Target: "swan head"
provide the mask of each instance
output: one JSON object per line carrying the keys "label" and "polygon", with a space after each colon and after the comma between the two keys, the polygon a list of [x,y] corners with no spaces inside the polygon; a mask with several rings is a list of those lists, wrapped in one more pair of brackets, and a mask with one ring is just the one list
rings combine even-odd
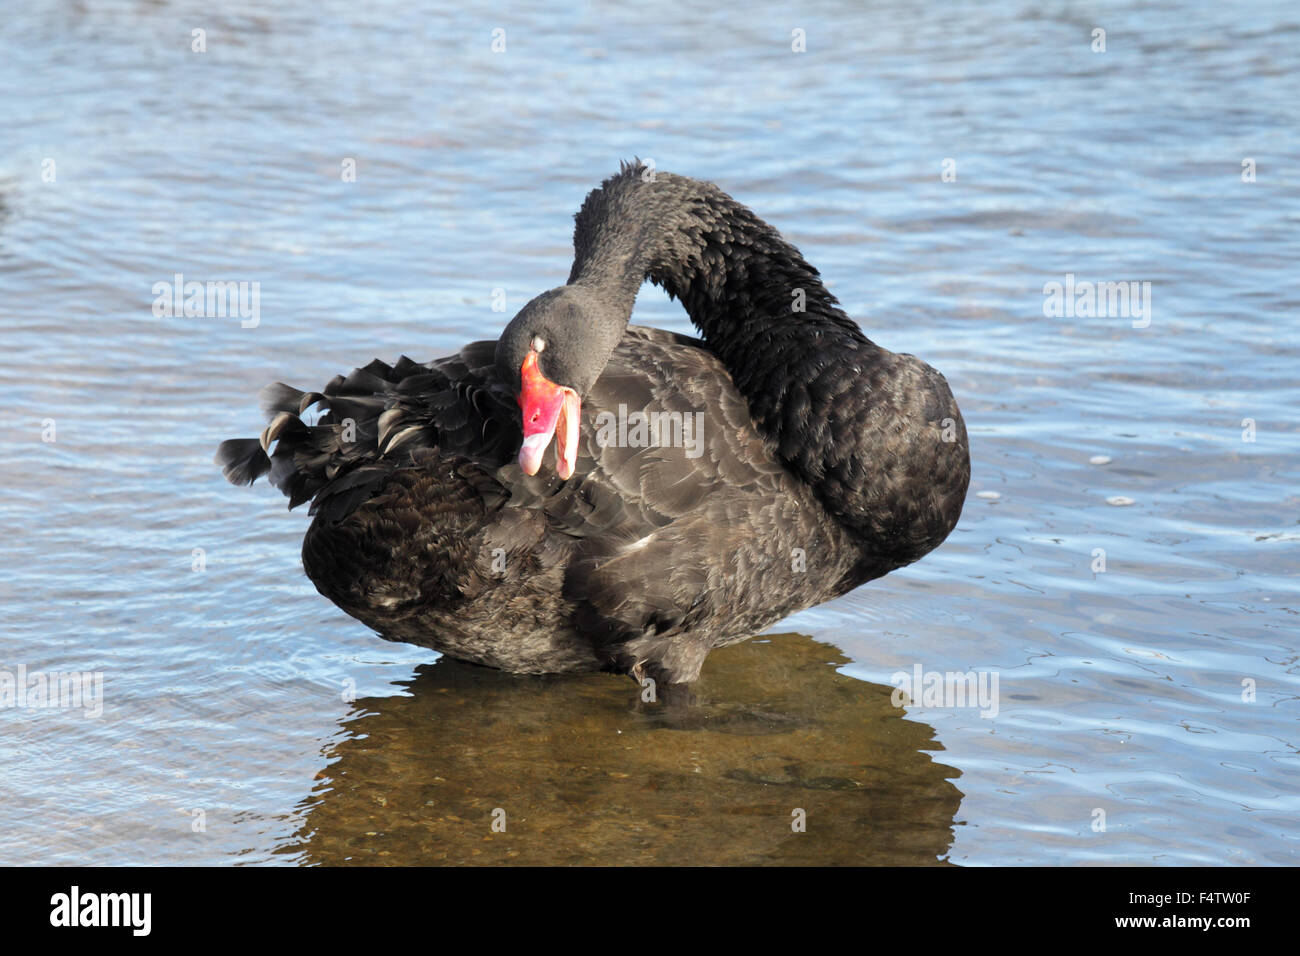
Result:
{"label": "swan head", "polygon": [[545,292],[531,300],[508,325],[498,341],[495,355],[498,374],[515,392],[522,416],[523,441],[518,459],[521,469],[530,476],[540,471],[543,455],[554,437],[556,444],[556,468],[560,479],[568,479],[575,471],[582,401],[600,376],[627,323],[628,316],[603,305],[600,296],[578,286],[565,286]]}

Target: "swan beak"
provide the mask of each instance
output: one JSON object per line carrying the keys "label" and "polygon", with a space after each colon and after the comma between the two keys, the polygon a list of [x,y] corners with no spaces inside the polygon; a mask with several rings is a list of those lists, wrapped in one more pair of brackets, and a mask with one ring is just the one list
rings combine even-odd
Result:
{"label": "swan beak", "polygon": [[555,436],[557,474],[565,481],[575,472],[580,419],[580,400],[573,389],[558,385],[543,376],[538,367],[536,352],[530,350],[521,369],[521,390],[518,400],[522,412],[524,440],[519,453],[519,465],[526,475],[535,475],[540,469],[545,451]]}

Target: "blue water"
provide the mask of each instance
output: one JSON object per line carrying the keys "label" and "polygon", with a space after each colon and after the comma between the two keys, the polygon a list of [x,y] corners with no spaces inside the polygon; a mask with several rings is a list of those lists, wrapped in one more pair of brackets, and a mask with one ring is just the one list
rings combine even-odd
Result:
{"label": "blue water", "polygon": [[[779,625],[839,649],[865,694],[900,670],[978,670],[1001,678],[997,717],[960,707],[907,707],[961,795],[929,857],[962,864],[1300,863],[1298,335],[1300,331],[1300,10],[1291,4],[1089,3],[828,4],[819,12],[596,3],[564,12],[322,1],[275,3],[13,3],[0,28],[0,650],[2,668],[103,674],[103,714],[68,708],[0,708],[0,862],[311,862],[304,824],[326,768],[363,735],[358,720],[421,691],[411,678],[437,672],[436,653],[384,642],[321,598],[302,574],[297,550],[308,519],[265,488],[229,488],[210,461],[217,442],[261,429],[255,393],[268,380],[313,387],[373,357],[428,359],[497,332],[520,305],[568,275],[572,215],[588,190],[632,156],[718,184],[781,229],[820,270],[849,313],[884,347],[917,354],[946,373],[970,427],[974,475],[964,517],[948,543],[918,564]],[[259,319],[155,317],[154,283],[185,279],[259,282]],[[1150,319],[1046,316],[1045,284],[1078,280],[1151,282]],[[647,287],[635,321],[685,330],[681,308]],[[391,767],[349,767],[379,787]],[[402,774],[435,774],[407,753]],[[792,30],[805,30],[807,52],[792,52]]]}

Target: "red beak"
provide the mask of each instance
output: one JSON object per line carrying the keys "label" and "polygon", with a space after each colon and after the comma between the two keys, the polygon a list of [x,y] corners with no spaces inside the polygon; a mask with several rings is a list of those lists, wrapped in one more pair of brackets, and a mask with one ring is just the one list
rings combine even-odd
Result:
{"label": "red beak", "polygon": [[580,401],[575,390],[551,382],[539,370],[536,351],[530,350],[521,368],[521,389],[518,402],[522,411],[524,440],[519,455],[519,465],[526,475],[535,475],[540,469],[543,455],[553,436],[556,440],[557,475],[566,481],[575,471],[580,419]]}

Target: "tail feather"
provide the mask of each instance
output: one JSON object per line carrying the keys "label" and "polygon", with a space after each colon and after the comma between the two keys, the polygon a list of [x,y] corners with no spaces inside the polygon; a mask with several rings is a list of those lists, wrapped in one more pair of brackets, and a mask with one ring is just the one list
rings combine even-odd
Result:
{"label": "tail feather", "polygon": [[317,392],[304,392],[287,384],[277,382],[264,387],[259,394],[262,410],[270,418],[283,411],[295,415],[301,415],[312,405],[325,399],[324,394]]}
{"label": "tail feather", "polygon": [[[409,410],[393,407],[395,389],[412,376],[425,388],[449,385],[446,377],[404,356],[393,367],[377,359],[345,376],[336,376],[321,392],[304,391],[279,382],[265,386],[258,396],[269,423],[258,439],[229,439],[220,445],[215,460],[231,483],[244,485],[269,472],[269,482],[289,498],[290,509],[315,498],[312,513],[320,506],[322,497],[331,499],[331,511],[339,510],[341,497],[343,514],[370,494],[372,488],[396,467],[398,462],[382,460],[384,453],[437,440],[429,421],[409,421]],[[319,402],[324,412],[313,426],[302,419],[308,409]]]}
{"label": "tail feather", "polygon": [[221,443],[214,458],[214,462],[222,467],[223,474],[233,485],[250,485],[259,477],[271,469],[271,462],[264,450],[259,439],[229,439]]}
{"label": "tail feather", "polygon": [[[473,343],[455,356],[422,365],[403,355],[393,366],[379,360],[332,379],[321,391],[304,391],[282,383],[267,385],[259,395],[269,423],[259,439],[232,439],[221,443],[215,458],[229,482],[244,485],[269,472],[269,482],[289,498],[290,509],[313,499],[312,514],[324,507],[328,517],[343,516],[367,497],[396,469],[427,460],[426,452],[465,453],[471,449],[492,459],[513,454],[512,435],[492,420],[495,414],[509,421],[514,412],[510,395],[494,396],[494,342]],[[306,413],[316,405],[320,415]]]}

